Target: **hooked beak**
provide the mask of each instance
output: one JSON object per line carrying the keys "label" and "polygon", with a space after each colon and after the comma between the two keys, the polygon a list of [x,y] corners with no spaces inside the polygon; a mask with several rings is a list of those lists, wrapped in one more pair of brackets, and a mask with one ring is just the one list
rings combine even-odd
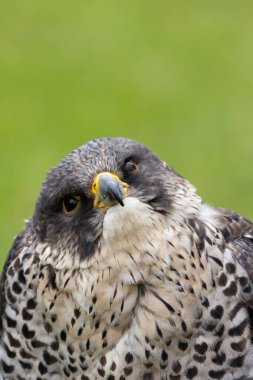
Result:
{"label": "hooked beak", "polygon": [[112,173],[108,172],[104,172],[98,174],[94,179],[91,190],[95,196],[94,203],[94,207],[98,208],[99,207],[107,208],[118,203],[122,206],[124,206],[123,199],[127,194],[128,184],[120,180],[118,176]]}

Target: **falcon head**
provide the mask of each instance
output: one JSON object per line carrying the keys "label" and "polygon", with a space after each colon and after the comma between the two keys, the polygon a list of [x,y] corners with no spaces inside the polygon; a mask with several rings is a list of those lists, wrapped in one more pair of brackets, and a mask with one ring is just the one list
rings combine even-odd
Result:
{"label": "falcon head", "polygon": [[181,199],[181,209],[184,209],[184,200],[195,192],[192,187],[146,147],[132,140],[121,138],[105,138],[93,140],[75,150],[59,163],[48,175],[40,193],[33,218],[33,223],[36,234],[40,242],[45,243],[53,249],[60,251],[69,252],[82,260],[92,256],[95,250],[99,249],[102,240],[112,245],[124,241],[134,241],[134,236],[140,234],[144,225],[149,231],[157,220],[170,217],[179,206],[178,200]]}

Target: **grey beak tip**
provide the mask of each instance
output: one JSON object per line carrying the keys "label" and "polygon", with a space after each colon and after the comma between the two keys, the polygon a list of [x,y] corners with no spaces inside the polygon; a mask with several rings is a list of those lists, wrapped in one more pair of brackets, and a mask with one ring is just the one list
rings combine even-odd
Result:
{"label": "grey beak tip", "polygon": [[122,188],[119,182],[112,178],[108,176],[104,176],[100,177],[100,190],[102,198],[103,199],[107,199],[111,202],[116,201],[122,206],[124,206],[123,199],[123,193]]}

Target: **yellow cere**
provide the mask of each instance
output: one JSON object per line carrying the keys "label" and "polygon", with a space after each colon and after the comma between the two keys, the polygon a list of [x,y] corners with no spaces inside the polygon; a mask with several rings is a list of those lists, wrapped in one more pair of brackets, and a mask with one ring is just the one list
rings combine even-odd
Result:
{"label": "yellow cere", "polygon": [[101,173],[100,173],[95,177],[93,182],[92,185],[91,189],[92,193],[96,195],[99,190],[99,177],[102,175],[106,175],[111,177],[118,181],[122,185],[123,189],[126,189],[130,186],[126,183],[121,181],[119,177],[115,174],[110,172],[103,172]]}

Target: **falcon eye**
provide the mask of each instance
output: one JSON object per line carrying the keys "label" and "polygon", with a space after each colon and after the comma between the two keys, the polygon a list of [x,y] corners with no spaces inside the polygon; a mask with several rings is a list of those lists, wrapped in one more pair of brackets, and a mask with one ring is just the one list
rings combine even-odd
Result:
{"label": "falcon eye", "polygon": [[129,159],[127,160],[126,161],[124,165],[124,169],[125,171],[131,173],[129,172],[133,172],[137,170],[138,170],[138,168],[137,164],[133,161]]}
{"label": "falcon eye", "polygon": [[66,215],[70,216],[74,214],[80,207],[81,203],[81,197],[79,196],[68,196],[63,199],[63,210]]}

